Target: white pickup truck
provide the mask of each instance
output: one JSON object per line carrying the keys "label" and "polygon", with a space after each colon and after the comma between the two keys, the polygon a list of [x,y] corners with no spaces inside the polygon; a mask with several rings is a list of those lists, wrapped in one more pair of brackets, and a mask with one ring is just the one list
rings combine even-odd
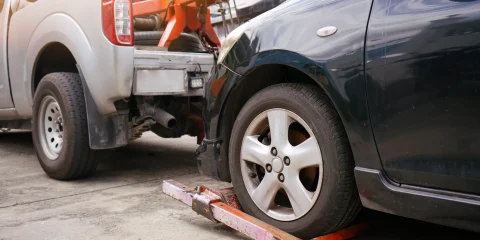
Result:
{"label": "white pickup truck", "polygon": [[156,47],[162,33],[158,31],[141,32],[134,28],[135,24],[131,16],[132,0],[0,0],[0,129],[31,129],[35,148],[41,166],[50,177],[57,179],[69,179],[87,176],[95,170],[97,165],[96,150],[120,147],[140,136],[142,132],[151,130],[161,137],[179,137],[186,134],[202,138],[204,132],[200,109],[203,81],[214,63],[214,55],[205,51],[198,37],[183,33],[168,49]]}

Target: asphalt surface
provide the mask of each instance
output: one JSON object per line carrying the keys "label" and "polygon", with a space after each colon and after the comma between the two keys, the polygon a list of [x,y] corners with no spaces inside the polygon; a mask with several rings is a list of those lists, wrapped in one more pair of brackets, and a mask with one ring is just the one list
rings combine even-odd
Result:
{"label": "asphalt surface", "polygon": [[[0,239],[194,239],[247,239],[242,235],[221,224],[215,224],[196,214],[188,207],[162,193],[161,186],[163,179],[175,179],[189,186],[204,184],[215,188],[228,187],[228,184],[222,183],[201,175],[197,171],[194,155],[197,146],[194,138],[185,137],[180,139],[162,139],[150,132],[126,147],[101,153],[102,161],[95,175],[86,179],[71,181],[58,181],[47,178],[35,157],[30,132],[16,132],[14,133],[0,133]],[[381,239],[458,239],[480,239],[480,235],[446,227],[369,211],[365,211],[359,221],[368,221],[373,223],[373,230],[358,238],[362,240]]]}
{"label": "asphalt surface", "polygon": [[245,239],[240,234],[221,224],[215,224],[196,214],[188,207],[162,193],[162,179],[175,179],[190,186],[204,183],[214,187],[227,187],[227,185],[198,174],[194,154],[196,147],[196,139],[187,137],[179,139],[162,139],[150,133],[126,147],[102,153],[102,161],[95,175],[89,178],[75,181],[57,181],[49,178],[45,175],[36,158],[31,139],[31,133],[0,133],[0,239],[160,239]]}

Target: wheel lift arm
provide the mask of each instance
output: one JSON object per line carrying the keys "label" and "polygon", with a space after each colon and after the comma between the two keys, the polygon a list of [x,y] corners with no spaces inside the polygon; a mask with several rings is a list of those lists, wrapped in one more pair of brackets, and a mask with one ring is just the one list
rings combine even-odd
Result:
{"label": "wheel lift arm", "polygon": [[[233,188],[219,190],[215,190],[202,186],[198,186],[195,190],[173,180],[167,180],[163,182],[163,192],[168,195],[182,202],[191,207],[194,211],[216,223],[220,222],[244,234],[253,239],[260,240],[298,240],[300,239],[281,230],[255,218],[241,211],[240,205],[233,191]],[[354,238],[369,228],[368,224],[362,223],[341,230],[331,234],[315,238],[312,240],[345,240]]]}
{"label": "wheel lift arm", "polygon": [[163,192],[172,197],[181,201],[192,208],[196,212],[217,223],[221,222],[234,229],[241,232],[251,238],[261,240],[299,240],[299,239],[279,229],[265,223],[255,218],[244,213],[238,209],[239,205],[233,193],[233,189],[227,189],[220,193],[206,187],[202,186],[192,189],[182,184],[172,180],[163,181]]}

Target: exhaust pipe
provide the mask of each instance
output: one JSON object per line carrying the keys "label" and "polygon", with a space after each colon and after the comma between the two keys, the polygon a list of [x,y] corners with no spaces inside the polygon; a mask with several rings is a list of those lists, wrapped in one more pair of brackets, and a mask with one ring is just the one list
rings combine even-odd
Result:
{"label": "exhaust pipe", "polygon": [[156,108],[155,110],[155,114],[152,117],[155,121],[164,127],[170,129],[176,126],[177,122],[176,118],[164,110],[160,108]]}

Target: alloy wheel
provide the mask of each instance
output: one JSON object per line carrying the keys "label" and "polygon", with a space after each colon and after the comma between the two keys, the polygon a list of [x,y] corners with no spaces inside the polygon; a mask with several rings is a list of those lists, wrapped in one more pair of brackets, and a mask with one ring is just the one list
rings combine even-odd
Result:
{"label": "alloy wheel", "polygon": [[308,124],[300,117],[291,111],[284,109],[276,108],[262,112],[249,125],[244,136],[240,153],[242,177],[248,193],[256,206],[269,216],[280,221],[292,221],[302,217],[312,209],[320,193],[323,175],[323,167],[321,150],[317,140]]}

